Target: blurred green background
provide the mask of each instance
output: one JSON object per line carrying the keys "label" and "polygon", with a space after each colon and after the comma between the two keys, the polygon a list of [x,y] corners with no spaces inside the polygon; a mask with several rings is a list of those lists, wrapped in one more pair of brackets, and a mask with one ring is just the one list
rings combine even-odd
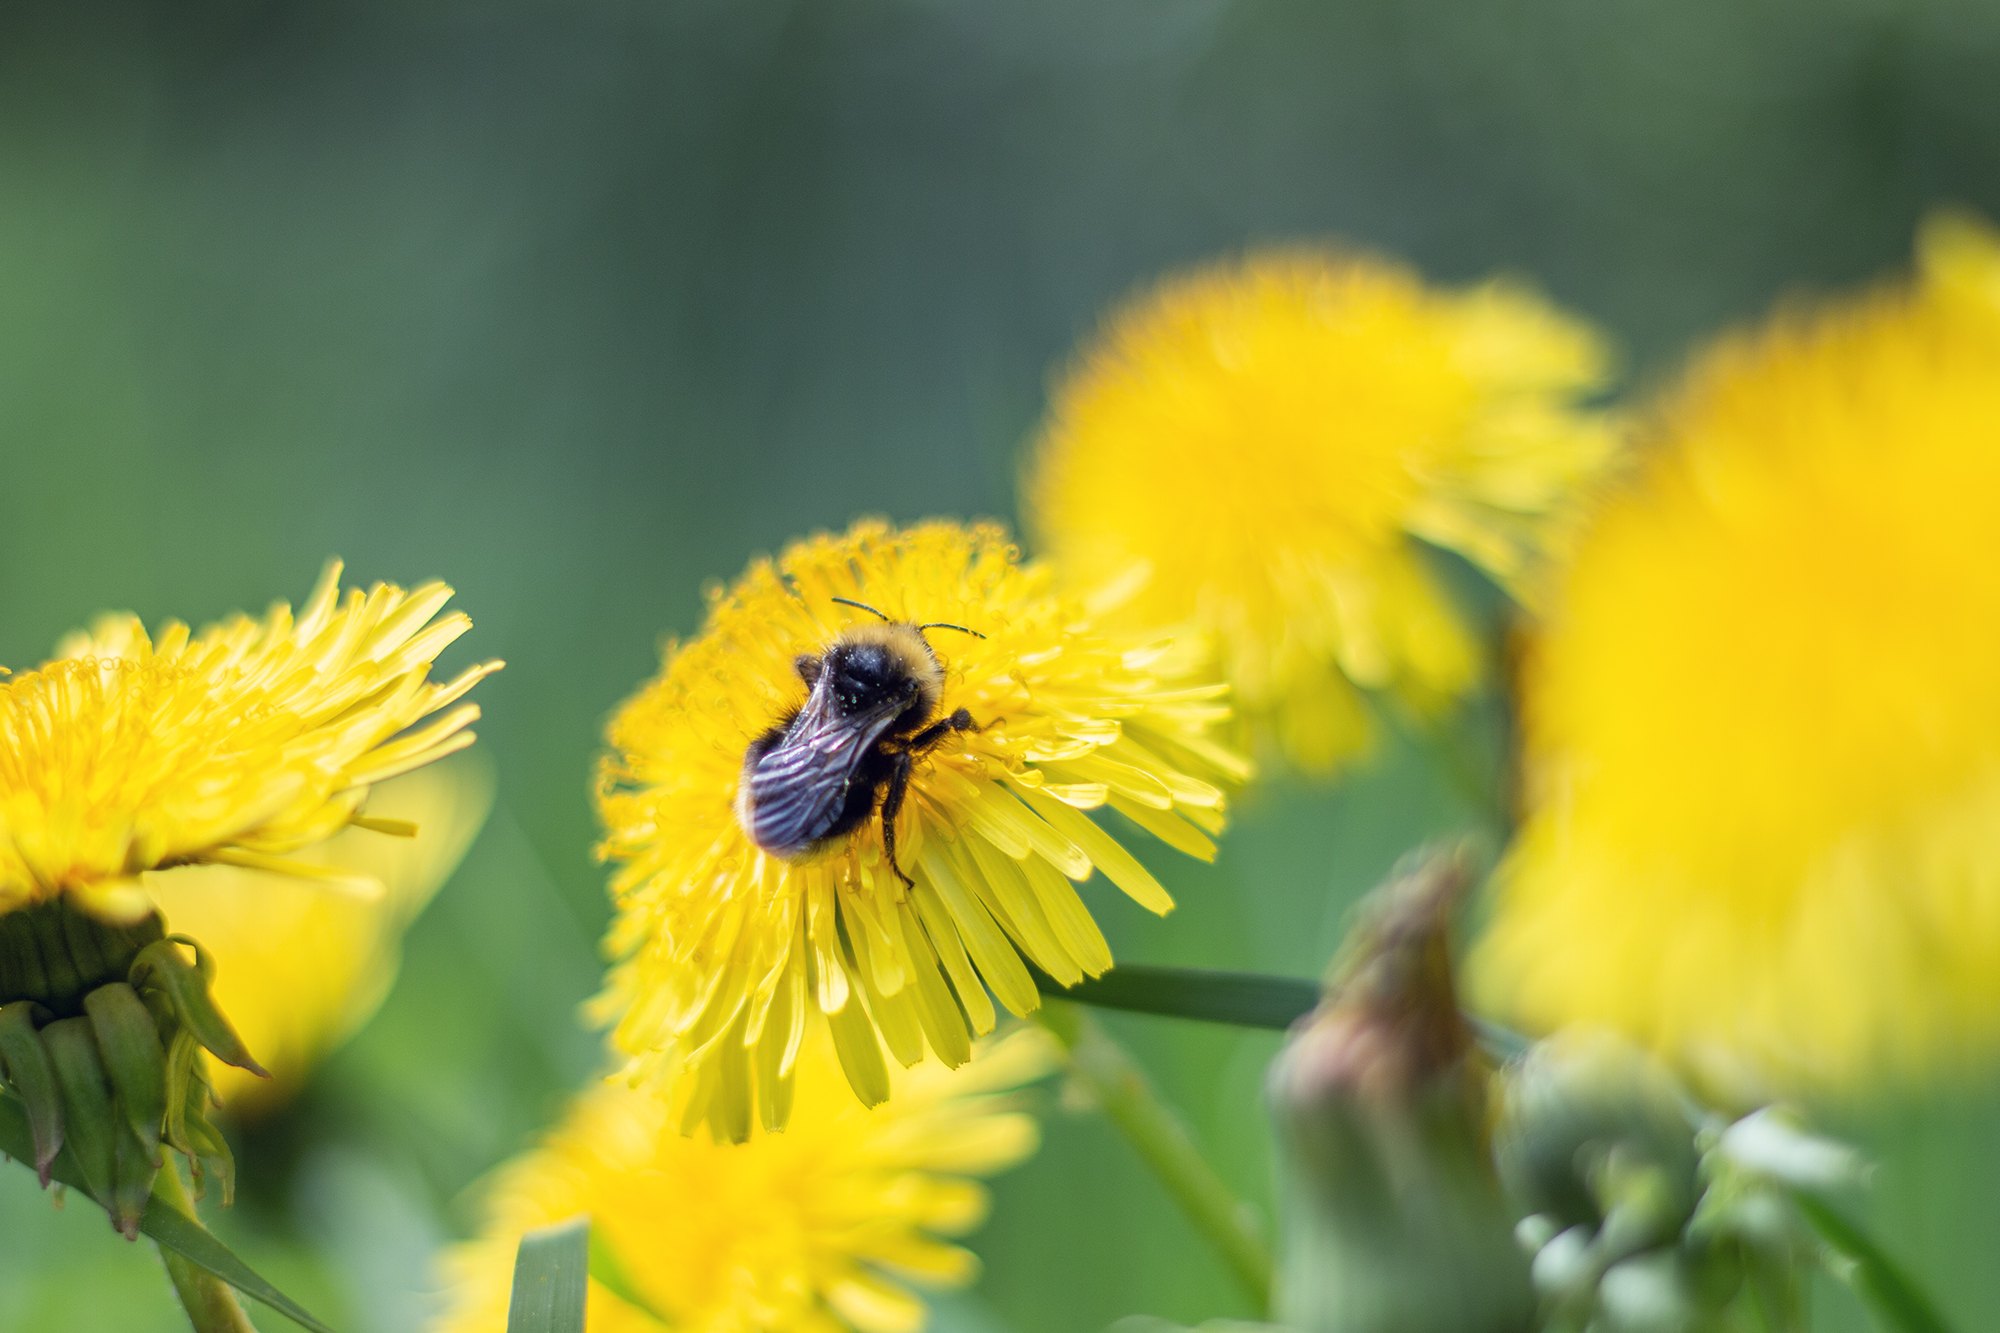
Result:
{"label": "blurred green background", "polygon": [[[53,4],[0,6],[0,661],[26,665],[97,608],[200,619],[305,593],[325,556],[344,554],[356,579],[448,577],[479,624],[467,649],[511,664],[481,691],[501,801],[481,843],[415,929],[398,990],[291,1110],[241,1143],[246,1193],[220,1229],[344,1329],[411,1329],[427,1307],[429,1251],[469,1222],[467,1186],[546,1122],[595,1058],[573,1015],[595,986],[605,906],[585,786],[601,720],[655,665],[658,640],[696,625],[702,587],[791,536],[865,513],[1011,516],[1016,469],[1051,373],[1108,302],[1169,267],[1262,240],[1341,235],[1408,256],[1444,280],[1515,269],[1616,332],[1643,387],[1704,330],[1752,316],[1785,289],[1853,282],[1901,262],[1914,220],[1940,200],[2000,209],[2000,8],[1986,0],[1317,0],[903,0]],[[1184,905],[1164,923],[1097,893],[1123,958],[1315,973],[1354,895],[1420,839],[1477,822],[1433,757],[1398,745],[1337,788],[1269,785],[1250,798],[1214,869],[1156,862]],[[1103,1126],[1052,1107],[1046,1151],[999,1185],[983,1286],[940,1307],[944,1330],[1070,1333],[1143,1312],[1188,1322],[1242,1312],[1225,1275]],[[2000,1091],[1978,1088],[1829,1112],[1881,1155],[1875,1217],[1967,1329],[1999,1327]],[[150,1252],[121,1244],[85,1202],[55,1213],[25,1169],[0,1172],[0,1329],[150,1330],[180,1326]],[[1112,1021],[1152,1065],[1235,1183],[1269,1197],[1258,1083],[1274,1039],[1139,1019]],[[1861,1326],[1844,1300],[1823,1300],[1826,1328]]]}

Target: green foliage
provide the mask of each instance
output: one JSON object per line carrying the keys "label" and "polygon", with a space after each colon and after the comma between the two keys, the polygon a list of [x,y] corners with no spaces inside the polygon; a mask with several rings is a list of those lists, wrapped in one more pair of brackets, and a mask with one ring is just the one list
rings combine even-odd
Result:
{"label": "green foliage", "polygon": [[[332,1333],[331,1329],[243,1262],[221,1241],[183,1214],[154,1200],[145,1205],[137,1226],[138,1232],[220,1278],[246,1295],[266,1305],[312,1333]],[[16,1099],[0,1093],[0,1153],[21,1161],[33,1161],[35,1149],[26,1114]],[[58,1183],[86,1190],[87,1177],[71,1144],[53,1159],[51,1174]],[[162,1311],[172,1311],[162,1294]]]}
{"label": "green foliage", "polygon": [[[100,606],[200,618],[304,592],[326,555],[343,554],[357,578],[447,576],[507,671],[483,688],[482,745],[502,776],[501,806],[470,860],[415,927],[397,988],[375,1021],[281,1114],[234,1131],[244,1196],[210,1221],[233,1249],[344,1329],[418,1328],[434,1248],[469,1226],[468,1186],[540,1127],[599,1057],[573,1015],[597,987],[605,902],[586,790],[598,723],[655,665],[658,641],[698,623],[701,586],[797,533],[862,514],[1005,514],[1048,376],[1110,300],[1170,264],[1270,238],[1349,235],[1457,281],[1498,267],[1530,275],[1622,335],[1642,386],[1696,333],[1753,313],[1781,288],[1847,281],[1901,261],[1920,209],[1950,198],[2000,214],[2000,101],[1989,93],[2000,9],[1953,0],[1454,5],[1401,1],[715,0],[586,3],[345,0],[304,8],[27,2],[9,6],[0,51],[0,468],[0,662],[20,668]],[[1181,903],[1165,921],[1102,898],[1120,960],[1315,978],[1335,949],[1347,907],[1409,847],[1483,819],[1431,753],[1396,742],[1336,789],[1272,783],[1244,802],[1213,868],[1149,858]],[[1041,1156],[1000,1183],[978,1293],[948,1303],[942,1333],[1090,1333],[1137,1311],[1188,1324],[1247,1311],[1229,1276],[1100,1121],[1055,1111]],[[1930,1106],[1856,1106],[1841,1123],[1883,1163],[1866,1213],[1963,1328],[2000,1327],[1989,1249],[2000,1228],[2000,1094],[1977,1082]],[[114,1238],[93,1206],[54,1213],[29,1169],[0,1169],[0,1327],[167,1333],[179,1326],[153,1256]],[[1270,1203],[1260,1085],[1278,1037],[1116,1014],[1108,1018],[1237,1192]],[[1863,1315],[1822,1299],[1821,1328],[1860,1329]]]}
{"label": "green foliage", "polygon": [[1948,1324],[1911,1274],[1861,1227],[1832,1204],[1803,1191],[1795,1196],[1795,1203],[1808,1223],[1848,1267],[1847,1280],[1878,1314],[1884,1327],[1899,1333],[1948,1333]]}
{"label": "green foliage", "polygon": [[574,1221],[526,1233],[520,1241],[514,1272],[507,1333],[584,1333],[590,1264],[589,1220],[580,1218]]}
{"label": "green foliage", "polygon": [[1042,975],[1036,979],[1044,994],[1100,1008],[1182,1018],[1237,1027],[1283,1031],[1309,1012],[1320,1000],[1320,988],[1316,983],[1289,978],[1204,969],[1155,967],[1142,964],[1121,964],[1112,971],[1067,988]]}

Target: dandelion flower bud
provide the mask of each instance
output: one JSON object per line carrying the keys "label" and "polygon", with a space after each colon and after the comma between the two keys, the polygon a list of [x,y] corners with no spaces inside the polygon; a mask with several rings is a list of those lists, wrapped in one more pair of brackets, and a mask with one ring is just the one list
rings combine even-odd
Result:
{"label": "dandelion flower bud", "polygon": [[1626,1333],[1737,1327],[1772,1293],[1788,1287],[1812,1252],[1813,1242],[1791,1194],[1854,1182],[1861,1166],[1853,1149],[1809,1134],[1786,1112],[1768,1107],[1734,1122],[1700,1108],[1658,1058],[1609,1032],[1575,1029],[1543,1041],[1502,1070],[1493,1149],[1511,1201],[1525,1214],[1516,1235],[1531,1259],[1545,1327],[1601,1328]]}
{"label": "dandelion flower bud", "polygon": [[1527,1333],[1533,1311],[1527,1268],[1489,1155],[1486,1134],[1487,1069],[1458,1010],[1447,941],[1450,908],[1464,886],[1463,869],[1439,859],[1379,893],[1356,928],[1327,1000],[1297,1028],[1271,1070],[1271,1097],[1284,1157],[1287,1217],[1276,1310],[1279,1325],[1306,1333]]}

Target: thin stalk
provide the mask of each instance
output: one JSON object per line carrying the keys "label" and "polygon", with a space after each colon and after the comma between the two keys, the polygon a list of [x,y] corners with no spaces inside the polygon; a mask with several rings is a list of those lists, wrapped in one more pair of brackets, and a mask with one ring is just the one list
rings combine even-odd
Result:
{"label": "thin stalk", "polygon": [[[229,1286],[219,1277],[165,1246],[157,1247],[175,1291],[195,1333],[257,1333]],[[181,1179],[174,1159],[169,1155],[155,1178],[153,1198],[200,1226],[199,1217]]]}
{"label": "thin stalk", "polygon": [[[1252,973],[1128,964],[1121,964],[1098,978],[1087,978],[1067,988],[1036,969],[1033,976],[1042,995],[1080,1005],[1261,1030],[1284,1031],[1313,1010],[1323,998],[1323,987],[1317,981]],[[1524,1035],[1468,1014],[1467,1019],[1490,1056],[1503,1062],[1521,1055],[1531,1043]]]}
{"label": "thin stalk", "polygon": [[1134,1059],[1089,1015],[1071,1004],[1050,1004],[1036,1016],[1067,1050],[1070,1072],[1145,1163],[1194,1227],[1212,1246],[1251,1301],[1257,1316],[1267,1313],[1273,1281],[1273,1259],[1249,1207],[1238,1199],[1201,1153],[1180,1117],[1164,1103]]}
{"label": "thin stalk", "polygon": [[1821,1199],[1803,1191],[1795,1191],[1792,1198],[1803,1216],[1841,1263],[1826,1266],[1860,1295],[1882,1326],[1903,1333],[1948,1333],[1949,1324],[1921,1286],[1864,1228]]}
{"label": "thin stalk", "polygon": [[1804,1286],[1799,1273],[1774,1271],[1752,1260],[1750,1266],[1750,1287],[1763,1327],[1771,1333],[1807,1333],[1808,1327]]}

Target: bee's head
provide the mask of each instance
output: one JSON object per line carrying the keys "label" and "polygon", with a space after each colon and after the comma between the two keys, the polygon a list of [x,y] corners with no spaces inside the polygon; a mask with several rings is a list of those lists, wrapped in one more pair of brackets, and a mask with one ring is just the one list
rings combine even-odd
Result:
{"label": "bee's head", "polygon": [[825,652],[822,669],[828,678],[826,683],[844,709],[850,712],[870,710],[885,704],[933,703],[942,682],[942,667],[922,635],[914,627],[900,624],[850,626]]}

